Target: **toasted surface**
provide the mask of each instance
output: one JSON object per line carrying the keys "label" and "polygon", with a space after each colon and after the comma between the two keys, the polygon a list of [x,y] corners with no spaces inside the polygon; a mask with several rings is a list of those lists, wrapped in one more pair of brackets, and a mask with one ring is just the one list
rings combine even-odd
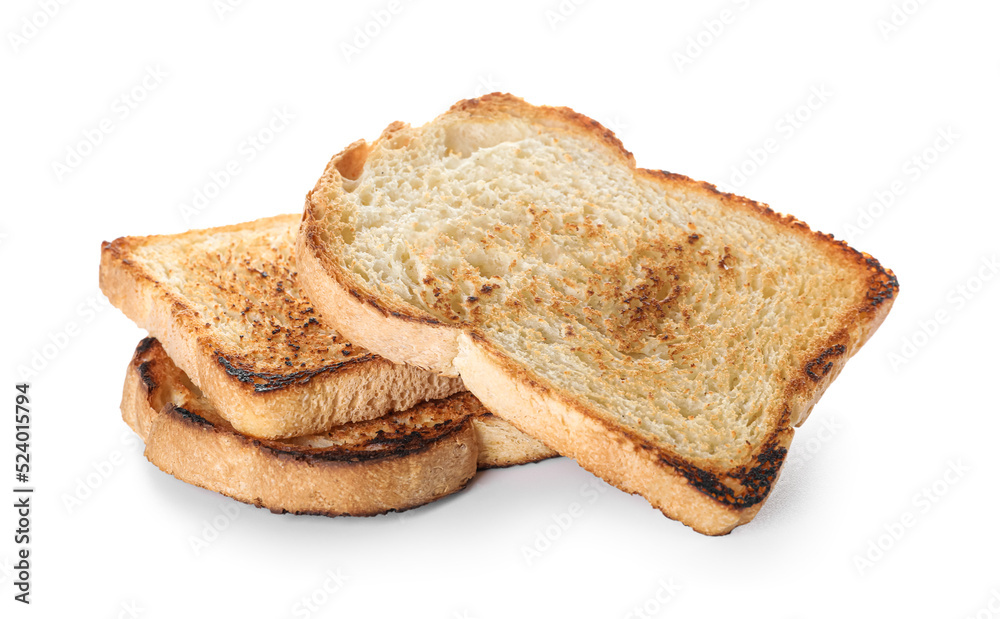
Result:
{"label": "toasted surface", "polygon": [[469,408],[475,411],[472,421],[479,449],[478,464],[479,469],[501,468],[536,462],[558,456],[558,453],[551,449],[542,442],[522,432],[506,421],[493,415],[471,393],[465,392],[451,397],[466,397],[474,400],[474,404],[470,403]]}
{"label": "toasted surface", "polygon": [[161,342],[171,357],[207,395],[222,415],[242,433],[269,439],[318,433],[343,423],[375,418],[391,411],[404,410],[424,400],[446,397],[462,389],[461,381],[389,362],[342,338],[320,315],[299,288],[293,255],[298,216],[286,215],[225,227],[173,235],[121,238],[103,245],[100,275],[101,287],[112,303]]}
{"label": "toasted surface", "polygon": [[641,169],[613,135],[594,121],[565,108],[534,107],[506,94],[461,102],[423,128],[393,122],[375,143],[357,142],[333,158],[306,203],[297,252],[302,284],[322,311],[337,309],[330,322],[350,339],[390,359],[462,377],[467,387],[498,415],[626,491],[641,494],[662,511],[704,533],[724,533],[753,517],[776,479],[794,430],[844,365],[883,320],[899,287],[894,276],[874,259],[765,206],[675,174]]}
{"label": "toasted surface", "polygon": [[122,400],[122,418],[146,443],[145,456],[155,465],[179,479],[273,511],[333,515],[370,515],[417,506],[462,489],[478,467],[485,468],[535,462],[555,454],[489,413],[471,394],[464,392],[445,399],[422,403],[407,411],[392,413],[379,419],[347,424],[329,433],[280,440],[261,440],[239,434],[167,355],[158,341],[150,337],[139,343],[128,370]]}

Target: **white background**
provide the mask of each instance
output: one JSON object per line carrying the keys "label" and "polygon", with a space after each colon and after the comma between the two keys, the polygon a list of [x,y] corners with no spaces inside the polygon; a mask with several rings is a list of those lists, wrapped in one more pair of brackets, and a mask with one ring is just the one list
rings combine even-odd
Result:
{"label": "white background", "polygon": [[[0,185],[4,387],[13,409],[14,385],[29,368],[34,422],[33,605],[12,603],[13,509],[0,509],[0,614],[20,616],[145,616],[418,616],[439,617],[580,616],[699,616],[840,617],[845,616],[1000,617],[997,477],[1000,422],[997,400],[999,278],[982,264],[1000,254],[996,192],[1000,57],[995,31],[1000,5],[984,1],[849,0],[833,3],[768,0],[631,4],[607,0],[491,3],[413,1],[352,3],[245,3],[220,16],[219,3],[70,2],[46,18],[43,1],[17,0],[3,3]],[[592,477],[567,459],[484,474],[461,494],[406,514],[365,519],[277,516],[181,483],[148,464],[117,411],[125,367],[142,332],[105,302],[97,287],[99,243],[123,235],[170,233],[298,211],[329,157],[356,138],[373,139],[391,120],[424,123],[457,100],[494,90],[510,91],[535,103],[568,105],[613,127],[643,167],[661,168],[727,186],[872,253],[899,276],[902,291],[885,325],[848,366],[798,433],[783,475],[755,521],[722,538],[703,537]],[[185,220],[180,209],[233,159],[241,170],[204,208]],[[275,109],[295,118],[252,158],[241,144],[269,124]],[[12,497],[13,419],[3,421],[0,486]],[[563,531],[548,527],[575,502],[583,512]],[[374,13],[387,23],[367,42],[357,35]],[[329,570],[347,580],[331,594],[322,590]],[[524,554],[548,534],[548,547],[530,564]],[[297,604],[309,595],[325,601],[314,613]],[[195,553],[193,538],[213,540]],[[89,495],[68,508],[67,497]]]}

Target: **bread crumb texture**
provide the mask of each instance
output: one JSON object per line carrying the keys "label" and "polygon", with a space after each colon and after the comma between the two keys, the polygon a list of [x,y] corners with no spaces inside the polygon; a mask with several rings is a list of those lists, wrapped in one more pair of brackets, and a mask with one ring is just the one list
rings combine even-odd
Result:
{"label": "bread crumb texture", "polygon": [[861,255],[761,206],[668,173],[635,169],[631,156],[606,130],[602,140],[567,121],[562,127],[557,115],[476,114],[472,100],[418,129],[396,122],[373,145],[361,145],[358,157],[347,154],[338,161],[339,183],[319,185],[313,201],[328,252],[349,272],[351,290],[413,308],[439,322],[473,331],[540,379],[650,443],[663,444],[690,461],[742,463],[761,449],[784,414],[792,381],[805,380],[804,369],[817,354],[816,343],[830,341],[870,301],[870,271],[856,266]]}

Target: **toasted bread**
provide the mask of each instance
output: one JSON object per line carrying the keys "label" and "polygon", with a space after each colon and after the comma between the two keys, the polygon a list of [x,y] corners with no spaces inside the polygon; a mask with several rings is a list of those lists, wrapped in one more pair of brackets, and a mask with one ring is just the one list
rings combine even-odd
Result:
{"label": "toasted bread", "polygon": [[351,340],[387,358],[460,378],[490,410],[623,490],[642,495],[665,514],[705,534],[724,534],[754,517],[776,481],[796,425],[803,422],[825,389],[885,318],[899,289],[895,276],[872,258],[763,205],[674,173],[637,168],[630,152],[601,124],[565,108],[536,107],[508,94],[463,101],[422,128],[393,122],[375,143],[356,142],[333,158],[307,200],[296,252],[301,284],[332,325]]}
{"label": "toasted bread", "polygon": [[138,345],[127,372],[121,408],[124,421],[146,442],[145,455],[153,464],[181,480],[275,512],[364,516],[409,509],[462,489],[478,469],[529,463],[553,456],[553,452],[494,417],[468,392],[418,404],[410,410],[390,414],[375,420],[350,423],[328,433],[281,440],[256,439],[238,433],[170,359],[158,341],[147,337]]}
{"label": "toasted bread", "polygon": [[328,326],[299,288],[292,255],[298,216],[286,215],[230,226],[171,235],[121,238],[102,246],[100,286],[112,303],[161,342],[169,355],[206,395],[225,419],[241,433],[267,439],[320,433],[344,423],[377,418],[391,411],[403,411],[422,401],[446,397],[463,389],[460,380],[389,362],[349,342]]}

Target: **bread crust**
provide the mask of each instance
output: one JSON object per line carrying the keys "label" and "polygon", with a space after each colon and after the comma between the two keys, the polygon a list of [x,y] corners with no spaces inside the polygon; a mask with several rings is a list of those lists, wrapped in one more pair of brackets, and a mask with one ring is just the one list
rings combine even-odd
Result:
{"label": "bread crust", "polygon": [[[227,351],[214,339],[203,321],[201,309],[171,291],[160,281],[135,261],[134,254],[137,247],[173,237],[153,236],[149,237],[123,237],[101,246],[100,287],[111,302],[139,325],[161,341],[170,356],[212,400],[225,417],[242,433],[262,438],[278,438],[318,433],[344,423],[376,418],[394,410],[405,409],[422,400],[446,397],[463,389],[461,381],[429,374],[417,368],[396,364],[361,349],[339,361],[315,363],[304,369],[291,367],[287,371],[261,370],[254,367],[254,359],[241,359],[236,351]],[[251,235],[276,223],[295,222],[299,216],[286,215],[212,229],[210,233],[236,232]]]}
{"label": "bread crust", "polygon": [[432,421],[395,435],[373,434],[363,426],[380,422],[361,422],[343,433],[358,434],[358,440],[320,448],[288,442],[256,439],[237,433],[184,386],[177,370],[159,343],[149,337],[138,346],[126,376],[122,402],[122,418],[146,442],[145,455],[150,462],[178,479],[278,513],[368,516],[420,506],[464,488],[477,469],[478,447],[471,411],[460,411],[472,396],[464,395],[417,406],[420,415],[429,415]]}
{"label": "bread crust", "polygon": [[[308,194],[297,245],[302,284],[320,308],[341,308],[333,323],[350,338],[396,362],[412,364],[451,376],[460,374],[469,389],[495,413],[625,491],[641,494],[662,512],[705,534],[723,534],[753,518],[776,480],[794,432],[844,366],[884,320],[900,287],[894,274],[871,257],[826,234],[816,232],[794,217],[778,214],[765,205],[718,190],[715,186],[673,173],[635,168],[634,158],[610,132],[600,124],[566,108],[535,107],[511,95],[494,94],[457,103],[447,115],[473,115],[479,120],[517,115],[591,137],[636,174],[677,190],[697,193],[772,223],[780,229],[809,239],[819,253],[863,275],[866,289],[863,301],[842,315],[831,336],[813,343],[808,359],[787,384],[782,406],[775,410],[767,426],[773,429],[746,461],[727,467],[696,465],[662,445],[653,445],[624,428],[611,426],[597,411],[504,356],[470,325],[446,324],[411,305],[371,293],[331,255],[323,240],[324,229],[318,217],[326,189],[341,181],[342,162],[349,159],[351,170],[360,170],[368,153],[376,146],[357,141],[332,159],[316,187]],[[394,123],[378,140],[387,141],[398,129]]]}
{"label": "bread crust", "polygon": [[510,467],[537,462],[560,455],[540,441],[516,429],[512,424],[495,416],[484,407],[480,406],[483,412],[472,417],[472,424],[475,429],[477,442],[479,446],[478,470]]}
{"label": "bread crust", "polygon": [[[413,508],[464,488],[476,470],[526,464],[557,456],[554,452],[490,414],[471,394],[464,392],[442,400],[423,403],[406,412],[383,419],[349,424],[329,434],[341,443],[327,445],[324,435],[282,440],[263,440],[240,434],[202,397],[153,337],[139,342],[127,372],[121,407],[123,419],[146,443],[145,456],[157,467],[184,481],[278,513],[367,516]],[[411,415],[419,419],[430,417],[434,425],[405,421]]]}

